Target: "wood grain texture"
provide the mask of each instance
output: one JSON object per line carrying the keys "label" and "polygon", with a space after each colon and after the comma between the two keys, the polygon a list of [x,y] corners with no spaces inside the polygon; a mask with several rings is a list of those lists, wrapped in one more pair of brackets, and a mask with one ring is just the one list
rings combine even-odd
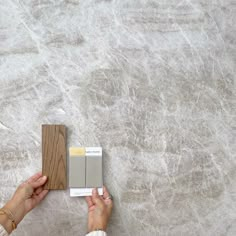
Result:
{"label": "wood grain texture", "polygon": [[42,125],[42,173],[48,177],[48,180],[44,188],[45,189],[57,190],[61,190],[66,189],[67,183],[67,174],[66,155],[66,127],[63,125]]}

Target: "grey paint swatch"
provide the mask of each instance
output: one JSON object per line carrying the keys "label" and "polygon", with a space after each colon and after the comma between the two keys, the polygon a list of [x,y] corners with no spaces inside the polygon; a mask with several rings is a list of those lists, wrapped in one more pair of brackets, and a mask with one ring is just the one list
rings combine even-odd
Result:
{"label": "grey paint swatch", "polygon": [[86,157],[82,156],[72,156],[70,157],[70,161],[69,182],[69,186],[73,188],[87,187],[86,186],[85,180],[86,174],[85,175],[86,170]]}
{"label": "grey paint swatch", "polygon": [[86,159],[86,187],[102,187],[103,183],[102,172],[102,157],[100,156],[87,156]]}

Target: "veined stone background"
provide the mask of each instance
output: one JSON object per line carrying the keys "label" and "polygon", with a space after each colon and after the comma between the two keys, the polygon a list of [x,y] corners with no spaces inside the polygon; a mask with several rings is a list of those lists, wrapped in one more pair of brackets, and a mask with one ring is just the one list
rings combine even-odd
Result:
{"label": "veined stone background", "polygon": [[[108,236],[236,236],[236,101],[235,97],[236,49],[236,0],[55,0],[0,0],[0,184],[1,188],[0,201],[1,206],[10,198],[18,184],[41,169],[41,124],[65,124],[68,128],[68,146],[102,146],[104,150],[104,181],[114,197],[115,207],[108,230]],[[42,204],[28,215],[13,234],[15,236],[84,236],[86,232],[87,208],[84,199],[70,197],[68,191],[51,191]]]}

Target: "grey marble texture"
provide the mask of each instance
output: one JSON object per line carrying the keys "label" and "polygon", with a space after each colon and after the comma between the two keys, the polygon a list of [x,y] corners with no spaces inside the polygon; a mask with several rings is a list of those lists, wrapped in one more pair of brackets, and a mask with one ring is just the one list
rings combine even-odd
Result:
{"label": "grey marble texture", "polygon": [[[236,47],[236,0],[59,0],[0,0],[0,184],[1,188],[0,201],[1,206],[8,200],[19,183],[41,169],[41,123],[60,123],[68,126],[68,146],[102,146],[104,150],[105,183],[114,196],[115,207],[108,231],[108,236],[236,236],[236,230],[236,105],[235,101]],[[71,199],[68,191],[51,192],[45,201],[25,218],[13,235],[20,236],[83,236],[86,231],[86,207],[84,199]]]}

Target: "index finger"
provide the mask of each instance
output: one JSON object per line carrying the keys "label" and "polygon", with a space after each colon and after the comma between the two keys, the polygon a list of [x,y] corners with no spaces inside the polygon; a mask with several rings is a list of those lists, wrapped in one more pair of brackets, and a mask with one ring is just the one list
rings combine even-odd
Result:
{"label": "index finger", "polygon": [[31,183],[30,184],[34,189],[38,188],[42,186],[46,183],[47,179],[47,176],[42,176],[44,177],[40,177],[38,180]]}
{"label": "index finger", "polygon": [[42,172],[39,172],[37,173],[29,178],[30,179],[26,180],[27,183],[31,183],[36,181],[42,176]]}

